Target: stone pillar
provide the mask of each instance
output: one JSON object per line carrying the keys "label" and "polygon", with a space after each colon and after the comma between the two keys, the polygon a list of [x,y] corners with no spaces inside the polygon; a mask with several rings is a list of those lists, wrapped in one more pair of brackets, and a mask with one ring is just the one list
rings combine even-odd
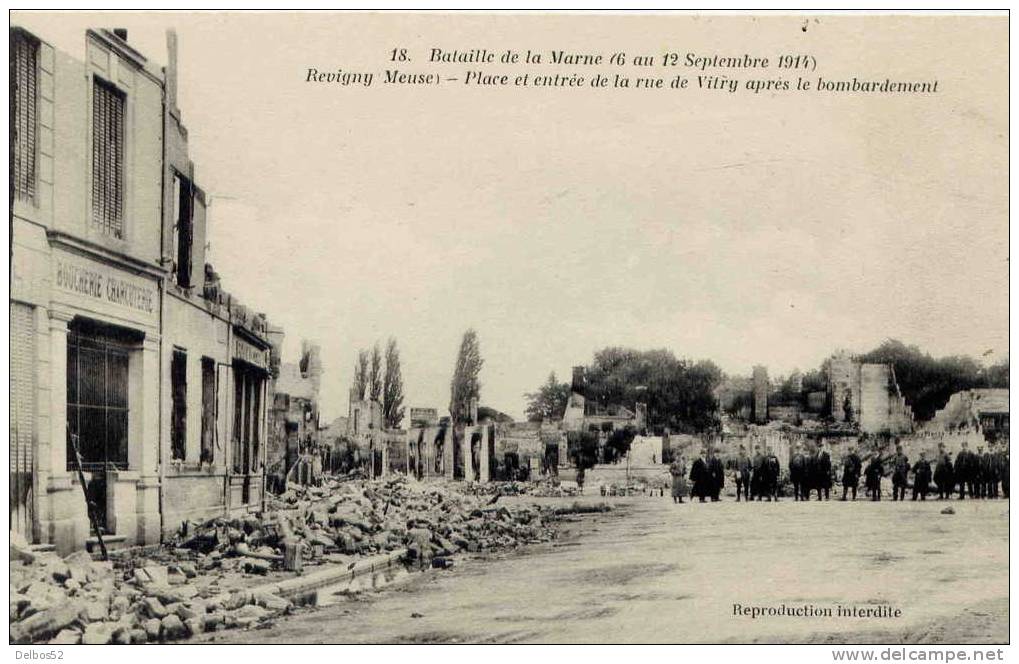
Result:
{"label": "stone pillar", "polygon": [[48,409],[50,427],[48,453],[41,451],[37,461],[40,474],[40,486],[45,487],[45,494],[40,501],[40,526],[41,542],[54,544],[58,552],[63,555],[72,551],[83,549],[90,530],[87,507],[81,486],[74,472],[68,470],[67,455],[67,346],[68,324],[72,316],[63,312],[49,311],[49,318],[49,396],[49,403],[39,403],[40,409]]}
{"label": "stone pillar", "polygon": [[479,453],[479,463],[480,467],[479,478],[479,483],[486,483],[490,481],[490,476],[489,472],[490,468],[489,455],[489,431],[490,427],[484,426],[480,428],[481,438]]}
{"label": "stone pillar", "polygon": [[140,544],[155,544],[160,541],[161,517],[159,509],[160,475],[160,447],[162,440],[160,433],[160,421],[161,395],[159,382],[160,372],[160,337],[147,333],[137,363],[138,372],[132,371],[131,381],[138,384],[138,390],[132,389],[132,397],[138,396],[131,403],[132,415],[139,417],[138,427],[129,424],[131,431],[138,431],[138,438],[130,441],[130,469],[137,472],[136,497],[136,542]]}
{"label": "stone pillar", "polygon": [[455,442],[455,438],[453,434],[453,425],[451,425],[443,431],[443,456],[442,465],[443,471],[442,475],[447,479],[453,479],[454,475],[454,452],[453,447]]}

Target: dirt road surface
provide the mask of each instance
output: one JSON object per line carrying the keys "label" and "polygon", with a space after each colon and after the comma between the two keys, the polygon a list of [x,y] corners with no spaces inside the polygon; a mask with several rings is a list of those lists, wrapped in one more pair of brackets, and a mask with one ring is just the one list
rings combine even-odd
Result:
{"label": "dirt road surface", "polygon": [[[674,505],[669,498],[608,498],[617,508],[609,514],[583,516],[564,524],[564,536],[556,543],[498,555],[480,555],[458,560],[454,568],[404,575],[405,581],[378,592],[339,597],[335,604],[298,612],[266,629],[205,635],[204,641],[255,643],[723,643],[1005,643],[1008,638],[1008,501],[886,502],[735,503],[731,498],[718,503]],[[734,614],[734,605],[801,611],[807,615],[752,617]],[[899,613],[897,617],[850,618],[834,616],[840,606]],[[949,503],[956,514],[939,513]]]}

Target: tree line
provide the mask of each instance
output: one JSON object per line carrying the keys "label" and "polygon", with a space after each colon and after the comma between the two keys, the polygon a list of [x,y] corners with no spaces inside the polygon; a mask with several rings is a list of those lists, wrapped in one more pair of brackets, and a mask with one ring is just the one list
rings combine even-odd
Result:
{"label": "tree line", "polygon": [[385,427],[395,429],[400,427],[405,413],[403,383],[399,350],[395,338],[390,338],[387,343],[383,363],[383,355],[378,342],[370,349],[359,350],[354,369],[353,388],[359,400],[369,399],[380,403],[382,407],[383,422]]}
{"label": "tree line", "polygon": [[[587,402],[596,408],[622,405],[632,409],[639,401],[648,405],[648,430],[658,433],[667,428],[672,432],[699,433],[716,430],[720,424],[716,390],[727,377],[712,361],[679,359],[667,349],[643,350],[620,347],[609,347],[595,352],[592,362],[584,368],[585,378],[584,393]],[[863,363],[887,363],[893,366],[900,391],[919,420],[930,419],[954,392],[976,388],[1009,388],[1009,358],[987,366],[970,356],[958,355],[936,358],[912,345],[890,339],[856,358]],[[554,421],[563,417],[571,391],[571,383],[561,381],[553,371],[537,390],[526,394],[526,416],[531,421]],[[828,359],[818,368],[802,374],[802,387],[794,394],[790,379],[778,380],[778,396],[788,400],[805,397],[808,392],[826,390]]]}

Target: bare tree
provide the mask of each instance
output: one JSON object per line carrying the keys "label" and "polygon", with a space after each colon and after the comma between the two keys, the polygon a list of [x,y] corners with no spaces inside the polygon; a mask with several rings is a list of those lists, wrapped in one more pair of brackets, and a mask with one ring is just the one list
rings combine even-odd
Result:
{"label": "bare tree", "polygon": [[451,384],[451,391],[450,414],[454,424],[465,423],[470,420],[470,408],[472,399],[480,398],[480,387],[479,376],[483,363],[480,353],[479,343],[476,331],[472,328],[466,331],[463,336]]}
{"label": "bare tree", "polygon": [[355,365],[353,383],[354,388],[359,400],[364,400],[367,393],[369,378],[369,354],[367,350],[360,350]]}
{"label": "bare tree", "polygon": [[380,401],[383,387],[382,380],[382,357],[379,345],[377,342],[372,349],[370,357],[370,368],[368,378],[368,390],[369,398],[373,401]]}
{"label": "bare tree", "polygon": [[390,338],[387,344],[385,354],[385,362],[386,366],[383,383],[382,402],[383,418],[387,428],[398,429],[404,416],[403,402],[404,398],[400,356],[395,338]]}

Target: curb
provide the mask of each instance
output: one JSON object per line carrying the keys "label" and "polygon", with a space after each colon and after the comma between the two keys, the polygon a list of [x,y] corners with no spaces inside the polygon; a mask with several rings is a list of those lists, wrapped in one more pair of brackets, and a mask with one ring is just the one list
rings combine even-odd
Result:
{"label": "curb", "polygon": [[267,593],[287,597],[301,594],[354,579],[358,577],[388,568],[398,563],[407,553],[407,548],[402,548],[384,554],[380,554],[358,562],[349,568],[330,567],[297,577],[255,587],[251,589],[251,593]]}

